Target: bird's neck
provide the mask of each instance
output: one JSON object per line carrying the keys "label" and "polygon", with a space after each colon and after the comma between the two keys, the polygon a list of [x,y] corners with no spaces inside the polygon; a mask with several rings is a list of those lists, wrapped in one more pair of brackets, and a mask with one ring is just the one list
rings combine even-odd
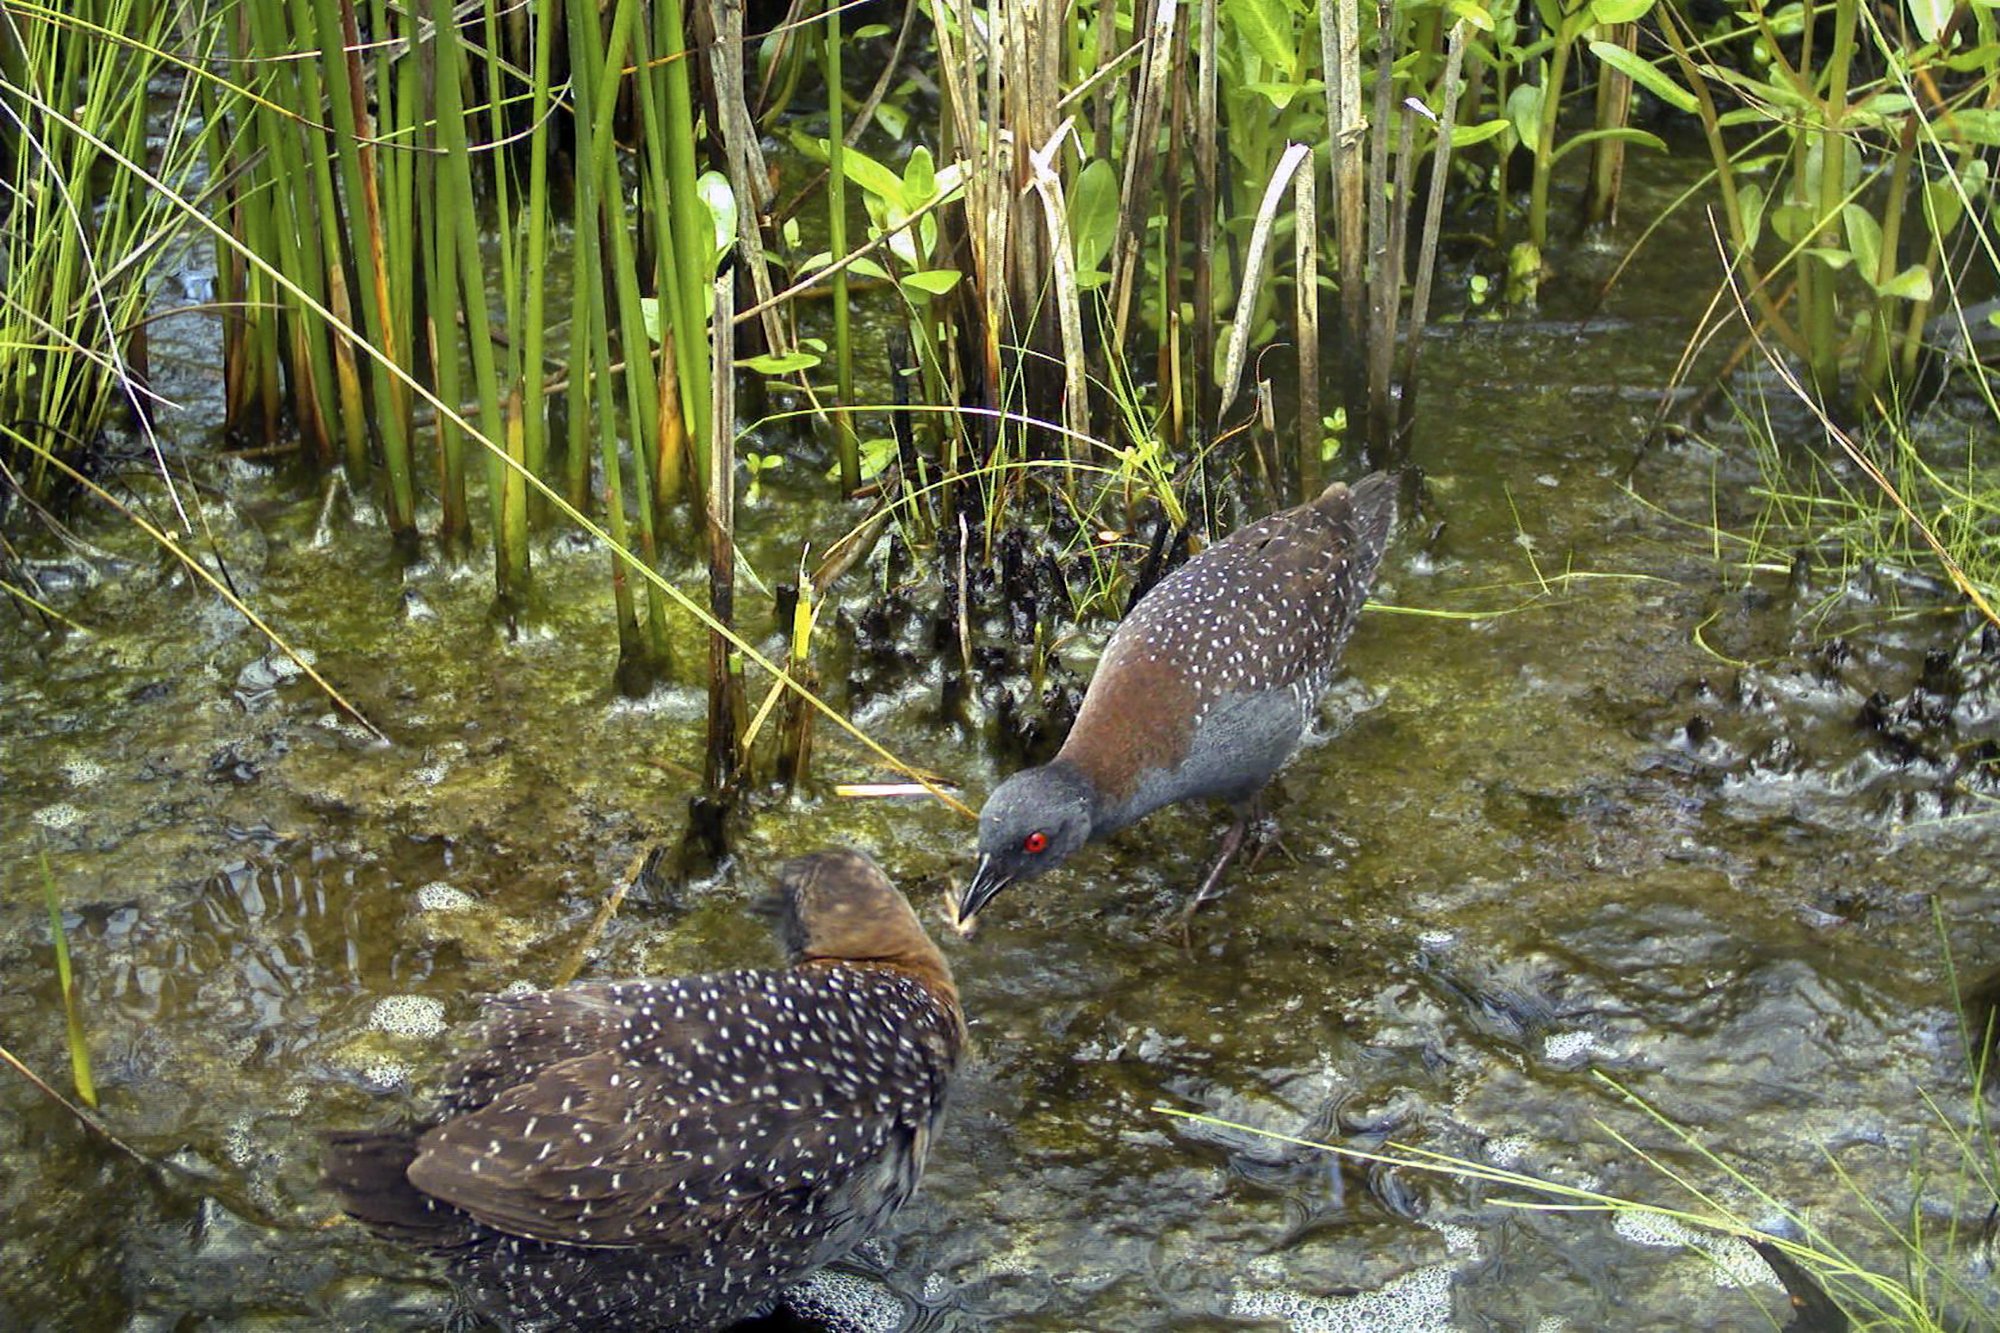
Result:
{"label": "bird's neck", "polygon": [[1045,769],[1059,772],[1066,789],[1073,791],[1087,810],[1090,821],[1090,840],[1097,840],[1128,825],[1158,804],[1146,804],[1147,791],[1143,773],[1136,782],[1131,774],[1120,775],[1117,770],[1121,756],[1114,751],[1107,753],[1092,747],[1078,747],[1074,753],[1068,746]]}
{"label": "bird's neck", "polygon": [[892,973],[912,979],[954,1010],[958,1005],[958,994],[954,978],[944,958],[933,948],[902,950],[866,957],[806,956],[798,965],[804,968],[841,968],[860,971]]}

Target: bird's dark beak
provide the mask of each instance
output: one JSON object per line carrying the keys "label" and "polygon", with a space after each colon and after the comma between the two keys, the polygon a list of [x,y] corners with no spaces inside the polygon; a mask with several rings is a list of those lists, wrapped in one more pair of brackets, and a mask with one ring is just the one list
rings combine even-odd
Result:
{"label": "bird's dark beak", "polygon": [[995,896],[1012,882],[1011,877],[997,869],[991,856],[982,856],[970,880],[960,895],[956,913],[959,925],[968,925],[983,907]]}

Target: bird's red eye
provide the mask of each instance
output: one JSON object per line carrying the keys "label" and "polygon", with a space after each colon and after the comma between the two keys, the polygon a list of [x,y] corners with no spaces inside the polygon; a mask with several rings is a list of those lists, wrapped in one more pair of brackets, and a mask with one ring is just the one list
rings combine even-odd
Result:
{"label": "bird's red eye", "polygon": [[1049,844],[1049,840],[1046,834],[1040,831],[1031,832],[1024,840],[1023,847],[1029,854],[1038,854],[1046,850]]}

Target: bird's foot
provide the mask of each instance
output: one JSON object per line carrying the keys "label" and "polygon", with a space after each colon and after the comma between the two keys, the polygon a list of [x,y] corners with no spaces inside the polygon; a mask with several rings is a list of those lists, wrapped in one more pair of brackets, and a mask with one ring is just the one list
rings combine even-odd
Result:
{"label": "bird's foot", "polygon": [[1283,841],[1278,821],[1267,813],[1258,812],[1249,817],[1247,830],[1251,846],[1250,860],[1247,869],[1253,872],[1271,850],[1276,850],[1291,864],[1295,866],[1302,864],[1301,859]]}
{"label": "bird's foot", "polygon": [[1191,927],[1194,916],[1204,903],[1222,895],[1226,871],[1243,846],[1250,821],[1247,817],[1239,816],[1224,835],[1215,859],[1181,915],[1181,930],[1183,947],[1191,949]]}

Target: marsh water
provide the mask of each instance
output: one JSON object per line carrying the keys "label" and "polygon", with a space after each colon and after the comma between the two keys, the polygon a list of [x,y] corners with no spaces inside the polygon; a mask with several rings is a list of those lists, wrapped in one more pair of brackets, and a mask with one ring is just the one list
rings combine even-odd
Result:
{"label": "marsh water", "polygon": [[[970,823],[935,802],[838,797],[830,784],[888,777],[856,748],[823,731],[812,792],[762,800],[719,871],[633,893],[582,965],[595,978],[766,964],[773,951],[745,907],[783,857],[834,842],[867,848],[912,892],[957,969],[977,1044],[919,1195],[854,1271],[818,1282],[796,1304],[831,1327],[879,1329],[1655,1329],[1768,1327],[1787,1318],[1784,1290],[1747,1246],[1696,1239],[1667,1222],[1512,1207],[1526,1192],[1361,1165],[1161,1108],[1367,1149],[1392,1140],[1635,1199],[1699,1208],[1658,1166],[1681,1172],[1751,1224],[1792,1235],[1802,1215],[1865,1261],[1901,1272],[1894,1226],[1960,1232],[1961,1317],[1995,1318],[1980,1228],[1993,1199],[1959,1187],[1971,1105],[1945,953],[1968,975],[2000,963],[1993,774],[1951,756],[2000,729],[2000,647],[1969,618],[1884,573],[1747,579],[1706,527],[1751,522],[1757,473],[1730,440],[1641,445],[1700,299],[1670,239],[1595,308],[1585,294],[1618,256],[1578,252],[1540,319],[1444,325],[1427,351],[1419,453],[1448,524],[1434,544],[1402,533],[1313,738],[1272,793],[1288,851],[1240,872],[1183,943],[1175,916],[1223,825],[1214,811],[1169,810],[995,902],[969,940],[943,927],[942,892],[969,869]],[[0,1327],[168,1329],[440,1328],[452,1299],[430,1265],[346,1225],[316,1183],[317,1135],[407,1111],[484,995],[555,977],[614,886],[656,846],[678,847],[699,780],[703,703],[694,671],[638,703],[615,694],[604,556],[561,538],[537,550],[547,604],[512,638],[489,616],[487,572],[432,559],[404,570],[368,522],[328,521],[322,482],[238,463],[199,496],[241,592],[392,739],[382,745],[346,721],[264,641],[114,520],[85,522],[89,552],[45,552],[44,583],[91,633],[42,639],[11,620],[0,643],[1,1042],[56,1082],[67,1068],[38,854],[58,887],[109,1127],[173,1173],[143,1170],[9,1073],[0,1085]],[[892,750],[945,776],[975,803],[1003,771],[982,732],[940,717],[936,662],[913,634],[903,677],[855,685],[830,634],[832,699]],[[746,559],[771,583],[857,520],[798,475],[786,500],[745,506]],[[199,445],[216,391],[199,362],[168,369],[183,442]],[[745,593],[747,625],[775,643],[767,602]],[[874,596],[865,566],[839,592],[857,607]],[[1099,637],[1059,649],[1085,675]]]}

